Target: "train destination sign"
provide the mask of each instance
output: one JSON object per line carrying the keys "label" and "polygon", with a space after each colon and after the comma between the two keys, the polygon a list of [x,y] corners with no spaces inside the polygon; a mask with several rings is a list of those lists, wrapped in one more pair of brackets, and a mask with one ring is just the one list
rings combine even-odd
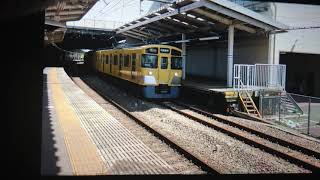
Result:
{"label": "train destination sign", "polygon": [[146,53],[148,53],[157,54],[158,52],[158,48],[148,48],[147,50],[146,48]]}
{"label": "train destination sign", "polygon": [[170,49],[168,48],[160,48],[160,53],[170,53]]}

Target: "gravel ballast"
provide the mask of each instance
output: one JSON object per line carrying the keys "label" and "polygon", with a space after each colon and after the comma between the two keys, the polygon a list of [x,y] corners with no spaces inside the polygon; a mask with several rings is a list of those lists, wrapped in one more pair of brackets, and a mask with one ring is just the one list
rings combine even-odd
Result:
{"label": "gravel ballast", "polygon": [[115,107],[111,104],[110,104],[105,100],[98,94],[85,84],[81,79],[76,77],[72,79],[80,88],[92,98],[102,107],[122,124],[154,152],[158,154],[162,158],[172,167],[175,169],[178,174],[204,174],[207,173],[203,171],[197,166],[181,155],[173,149],[142,127],[125,115]]}
{"label": "gravel ballast", "polygon": [[176,141],[182,147],[196,154],[221,173],[305,173],[310,171],[297,166],[254,147],[248,145],[227,135],[200,124],[170,110],[149,102],[138,99],[111,85],[94,76],[89,76],[85,78],[86,82],[98,87],[102,92],[133,113],[138,117],[140,117],[145,123],[159,132]]}

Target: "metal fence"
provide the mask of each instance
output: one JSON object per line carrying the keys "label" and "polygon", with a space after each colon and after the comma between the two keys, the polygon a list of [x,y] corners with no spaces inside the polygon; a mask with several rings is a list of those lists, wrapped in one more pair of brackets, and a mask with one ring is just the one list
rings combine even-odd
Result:
{"label": "metal fence", "polygon": [[[282,65],[280,64],[276,65],[268,64],[257,64],[253,65],[247,64],[234,64],[234,74],[233,87],[238,90],[245,88],[245,89],[254,90],[268,89],[279,90],[284,90],[285,88],[286,65]],[[242,81],[243,85],[240,85]]]}
{"label": "metal fence", "polygon": [[276,122],[283,125],[299,131],[305,134],[318,138],[320,138],[320,98],[308,96],[298,95],[300,94],[287,93],[300,108],[303,111],[297,110],[288,110],[288,106],[284,100],[283,102],[283,96],[279,91],[278,95],[268,95],[266,96],[261,93],[259,107],[262,117]]}

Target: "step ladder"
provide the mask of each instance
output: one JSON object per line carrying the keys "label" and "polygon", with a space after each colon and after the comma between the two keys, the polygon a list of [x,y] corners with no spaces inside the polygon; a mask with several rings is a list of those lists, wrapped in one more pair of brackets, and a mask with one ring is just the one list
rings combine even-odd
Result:
{"label": "step ladder", "polygon": [[244,88],[243,81],[242,83],[241,79],[238,79],[240,83],[241,90],[239,90],[239,97],[242,105],[246,113],[249,113],[247,114],[252,115],[261,118],[261,115],[254,102],[252,99],[250,94],[248,90]]}
{"label": "step ladder", "polygon": [[261,118],[261,115],[254,102],[251,97],[251,96],[247,90],[242,90],[244,91],[239,91],[239,97],[243,107],[244,107],[245,112],[246,112],[250,115],[251,115]]}

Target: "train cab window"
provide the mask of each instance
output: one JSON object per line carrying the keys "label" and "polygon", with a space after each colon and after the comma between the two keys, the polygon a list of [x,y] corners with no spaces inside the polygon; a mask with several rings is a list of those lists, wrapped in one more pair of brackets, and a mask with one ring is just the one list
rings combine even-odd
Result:
{"label": "train cab window", "polygon": [[118,56],[116,55],[114,55],[113,61],[113,65],[117,65],[118,63]]}
{"label": "train cab window", "polygon": [[143,54],[141,57],[141,66],[147,68],[156,68],[158,67],[157,63],[158,65],[158,56],[156,55]]}
{"label": "train cab window", "polygon": [[182,57],[171,57],[171,69],[182,69]]}
{"label": "train cab window", "polygon": [[167,69],[168,67],[168,58],[166,57],[161,57],[161,69]]}

